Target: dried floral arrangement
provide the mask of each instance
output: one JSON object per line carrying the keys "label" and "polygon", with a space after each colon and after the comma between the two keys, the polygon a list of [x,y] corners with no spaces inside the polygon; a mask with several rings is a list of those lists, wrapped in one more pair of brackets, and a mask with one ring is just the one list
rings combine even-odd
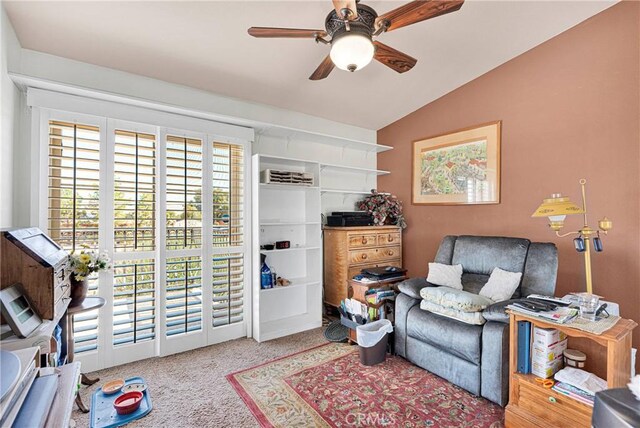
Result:
{"label": "dried floral arrangement", "polygon": [[374,220],[374,224],[379,226],[387,224],[394,224],[399,226],[404,229],[407,225],[403,215],[403,209],[402,202],[397,199],[397,197],[388,193],[378,193],[375,189],[371,189],[371,195],[366,196],[362,201],[357,202],[357,206],[359,210],[366,211],[372,215]]}

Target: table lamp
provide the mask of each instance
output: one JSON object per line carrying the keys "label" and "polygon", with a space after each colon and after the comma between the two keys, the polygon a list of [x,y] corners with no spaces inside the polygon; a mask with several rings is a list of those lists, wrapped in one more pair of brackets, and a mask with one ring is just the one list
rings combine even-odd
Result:
{"label": "table lamp", "polygon": [[[605,217],[598,222],[598,231],[588,226],[587,219],[586,190],[585,192],[586,179],[582,179],[579,181],[582,191],[582,207],[578,206],[565,197],[559,194],[553,194],[551,198],[544,199],[542,204],[537,208],[532,217],[549,217],[549,227],[555,232],[558,237],[565,237],[571,235],[578,235],[574,240],[574,244],[577,251],[584,253],[585,267],[586,289],[588,294],[593,294],[592,286],[591,263],[591,242],[595,251],[599,252],[603,251],[602,242],[600,238],[600,232],[606,235],[608,231],[612,229],[612,221]],[[561,234],[560,231],[563,227],[566,216],[573,214],[583,214],[584,226],[578,231]]]}

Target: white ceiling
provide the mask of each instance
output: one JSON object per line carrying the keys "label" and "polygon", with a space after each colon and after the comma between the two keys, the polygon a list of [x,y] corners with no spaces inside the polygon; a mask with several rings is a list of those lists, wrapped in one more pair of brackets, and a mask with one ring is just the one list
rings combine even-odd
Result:
{"label": "white ceiling", "polygon": [[[234,97],[310,114],[370,129],[379,129],[573,26],[612,5],[616,1],[489,1],[467,0],[460,11],[381,35],[379,40],[418,59],[415,69],[400,75],[375,61],[361,71],[350,73],[336,69],[323,81],[309,81],[308,77],[329,51],[329,47],[304,39],[254,39],[245,32],[251,26],[297,27],[323,29],[325,15],[331,10],[331,1],[318,1],[203,1],[116,2],[2,1],[23,47],[89,63],[138,74]],[[381,14],[404,3],[393,1],[365,1]]]}

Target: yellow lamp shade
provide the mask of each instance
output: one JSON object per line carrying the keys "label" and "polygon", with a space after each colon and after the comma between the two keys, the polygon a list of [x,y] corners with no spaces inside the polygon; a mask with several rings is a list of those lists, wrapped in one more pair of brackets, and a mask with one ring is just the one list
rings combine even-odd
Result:
{"label": "yellow lamp shade", "polygon": [[532,217],[562,217],[564,220],[564,216],[572,214],[583,214],[584,212],[582,208],[570,201],[568,197],[564,197],[559,194],[555,194],[550,198],[544,199],[543,202],[532,215]]}

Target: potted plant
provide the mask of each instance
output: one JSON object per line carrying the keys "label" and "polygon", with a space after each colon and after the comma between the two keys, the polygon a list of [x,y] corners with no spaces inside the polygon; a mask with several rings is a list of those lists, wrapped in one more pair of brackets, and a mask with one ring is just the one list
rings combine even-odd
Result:
{"label": "potted plant", "polygon": [[374,224],[378,226],[389,224],[394,224],[399,226],[403,229],[407,227],[406,221],[404,220],[402,202],[397,199],[397,197],[388,193],[378,193],[376,189],[372,189],[371,194],[365,197],[364,200],[357,202],[358,209],[366,211],[372,215],[374,220]]}
{"label": "potted plant", "polygon": [[88,289],[88,278],[92,273],[111,268],[109,267],[109,259],[106,254],[99,254],[95,252],[82,250],[78,253],[74,252],[70,253],[70,266],[72,270],[71,279],[71,300],[68,306],[73,307],[81,305],[86,297]]}

